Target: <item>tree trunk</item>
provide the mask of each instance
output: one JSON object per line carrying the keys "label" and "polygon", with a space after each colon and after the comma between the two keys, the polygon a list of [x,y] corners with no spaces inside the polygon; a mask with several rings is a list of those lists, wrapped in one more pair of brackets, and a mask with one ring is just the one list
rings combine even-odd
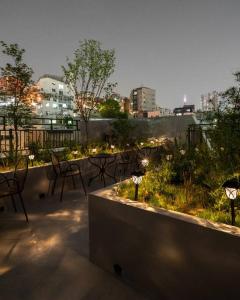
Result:
{"label": "tree trunk", "polygon": [[87,150],[88,146],[88,141],[89,137],[88,126],[88,121],[86,120],[84,120],[85,130],[85,146]]}
{"label": "tree trunk", "polygon": [[14,120],[14,124],[15,140],[15,152],[14,159],[14,163],[17,163],[18,155],[18,145],[19,147],[18,138],[18,127],[17,120]]}

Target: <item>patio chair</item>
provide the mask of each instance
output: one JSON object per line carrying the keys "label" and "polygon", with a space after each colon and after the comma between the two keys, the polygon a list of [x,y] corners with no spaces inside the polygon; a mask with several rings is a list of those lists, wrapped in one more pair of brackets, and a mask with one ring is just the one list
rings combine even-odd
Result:
{"label": "patio chair", "polygon": [[118,178],[119,176],[120,178],[128,176],[132,171],[134,168],[135,163],[136,165],[136,158],[133,152],[134,151],[124,151],[126,152],[121,152],[116,164],[115,170],[115,174],[118,174]]}
{"label": "patio chair", "polygon": [[54,192],[56,184],[58,178],[62,178],[62,184],[60,197],[60,201],[62,201],[65,182],[65,179],[70,177],[72,178],[73,186],[75,189],[75,185],[74,176],[79,176],[85,195],[86,196],[87,194],[84,182],[82,176],[81,172],[80,167],[77,163],[71,163],[67,161],[60,161],[60,160],[57,154],[53,152],[51,152],[51,158],[53,171],[55,176],[54,175],[53,183],[52,194],[54,194]]}
{"label": "patio chair", "polygon": [[28,159],[25,157],[21,157],[18,161],[15,167],[15,168],[12,179],[8,177],[2,173],[0,173],[0,198],[10,197],[12,201],[12,204],[14,208],[15,212],[17,212],[14,195],[18,195],[19,198],[26,218],[27,223],[28,221],[28,216],[25,208],[24,201],[22,195],[24,188],[28,172]]}

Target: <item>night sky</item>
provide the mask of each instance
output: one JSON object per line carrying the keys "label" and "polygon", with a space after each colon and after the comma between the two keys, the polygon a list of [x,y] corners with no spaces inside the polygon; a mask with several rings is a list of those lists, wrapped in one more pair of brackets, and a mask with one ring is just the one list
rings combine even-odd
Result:
{"label": "night sky", "polygon": [[[192,103],[200,107],[200,95],[214,90],[221,91],[234,84],[232,73],[240,69],[240,0],[234,0],[117,0],[0,0],[0,40],[19,43],[21,47],[26,49],[26,62],[34,68],[34,79],[45,73],[61,75],[61,65],[65,63],[66,56],[70,56],[78,45],[78,40],[89,39],[95,39],[101,41],[104,48],[116,48],[117,65],[115,72],[110,81],[118,81],[117,91],[124,96],[129,96],[131,89],[143,85],[156,89],[157,101],[160,106],[172,108],[183,104],[183,98],[186,93],[188,105]],[[0,66],[4,63],[1,55]]]}

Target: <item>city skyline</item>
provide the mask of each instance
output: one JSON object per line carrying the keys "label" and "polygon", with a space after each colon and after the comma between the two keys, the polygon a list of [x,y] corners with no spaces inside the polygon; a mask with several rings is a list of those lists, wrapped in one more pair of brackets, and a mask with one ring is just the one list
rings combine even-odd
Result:
{"label": "city skyline", "polygon": [[[61,65],[65,64],[67,56],[71,55],[78,45],[78,40],[89,39],[99,40],[104,48],[115,49],[117,58],[115,71],[110,80],[118,82],[117,92],[124,96],[129,96],[132,89],[136,88],[142,85],[156,89],[157,106],[173,108],[183,105],[186,96],[187,104],[194,104],[199,108],[201,94],[205,94],[214,90],[221,91],[234,84],[232,73],[240,69],[238,58],[240,43],[236,38],[240,22],[238,16],[240,9],[240,3],[234,0],[228,1],[216,0],[199,2],[187,0],[155,1],[151,0],[147,3],[141,0],[123,1],[119,2],[106,0],[74,1],[49,1],[11,1],[1,0],[0,22],[1,30],[0,40],[17,43],[26,50],[26,61],[34,70],[34,80],[47,73],[61,75]],[[1,57],[0,66],[4,62]]]}

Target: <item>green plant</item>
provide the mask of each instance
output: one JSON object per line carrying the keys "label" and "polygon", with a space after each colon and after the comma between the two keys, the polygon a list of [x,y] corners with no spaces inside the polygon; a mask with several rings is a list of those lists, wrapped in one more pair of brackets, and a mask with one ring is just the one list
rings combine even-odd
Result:
{"label": "green plant", "polygon": [[2,53],[11,59],[13,63],[6,63],[5,67],[1,67],[1,75],[5,78],[7,85],[6,96],[10,97],[14,100],[10,105],[6,107],[5,112],[14,128],[14,140],[12,137],[10,140],[10,150],[14,150],[14,154],[15,155],[11,154],[14,158],[15,163],[18,158],[19,139],[18,130],[19,126],[25,123],[26,119],[30,118],[32,111],[31,106],[29,102],[29,90],[32,83],[32,78],[33,72],[32,68],[28,66],[24,61],[23,56],[25,52],[25,49],[21,49],[18,44],[7,44],[0,40],[0,44],[2,47]]}
{"label": "green plant", "polygon": [[91,116],[98,106],[98,101],[105,86],[106,88],[106,82],[113,72],[115,65],[115,50],[105,50],[101,48],[101,43],[95,40],[85,40],[79,42],[79,47],[74,52],[73,60],[67,59],[67,67],[62,67],[66,81],[69,87],[74,92],[76,109],[85,126],[85,143],[88,147],[88,123]]}
{"label": "green plant", "polygon": [[118,101],[111,99],[107,99],[105,102],[101,103],[99,107],[99,111],[102,117],[105,118],[118,118],[125,119],[129,116],[125,113],[122,113],[120,110],[120,105]]}
{"label": "green plant", "polygon": [[29,142],[28,148],[31,154],[33,154],[36,160],[38,160],[40,156],[40,151],[42,147],[40,142],[31,142],[30,144]]}
{"label": "green plant", "polygon": [[131,143],[132,141],[132,133],[135,127],[131,121],[127,119],[118,119],[112,123],[112,126],[114,134],[117,138],[118,144],[124,146],[122,145],[126,145],[126,143]]}

